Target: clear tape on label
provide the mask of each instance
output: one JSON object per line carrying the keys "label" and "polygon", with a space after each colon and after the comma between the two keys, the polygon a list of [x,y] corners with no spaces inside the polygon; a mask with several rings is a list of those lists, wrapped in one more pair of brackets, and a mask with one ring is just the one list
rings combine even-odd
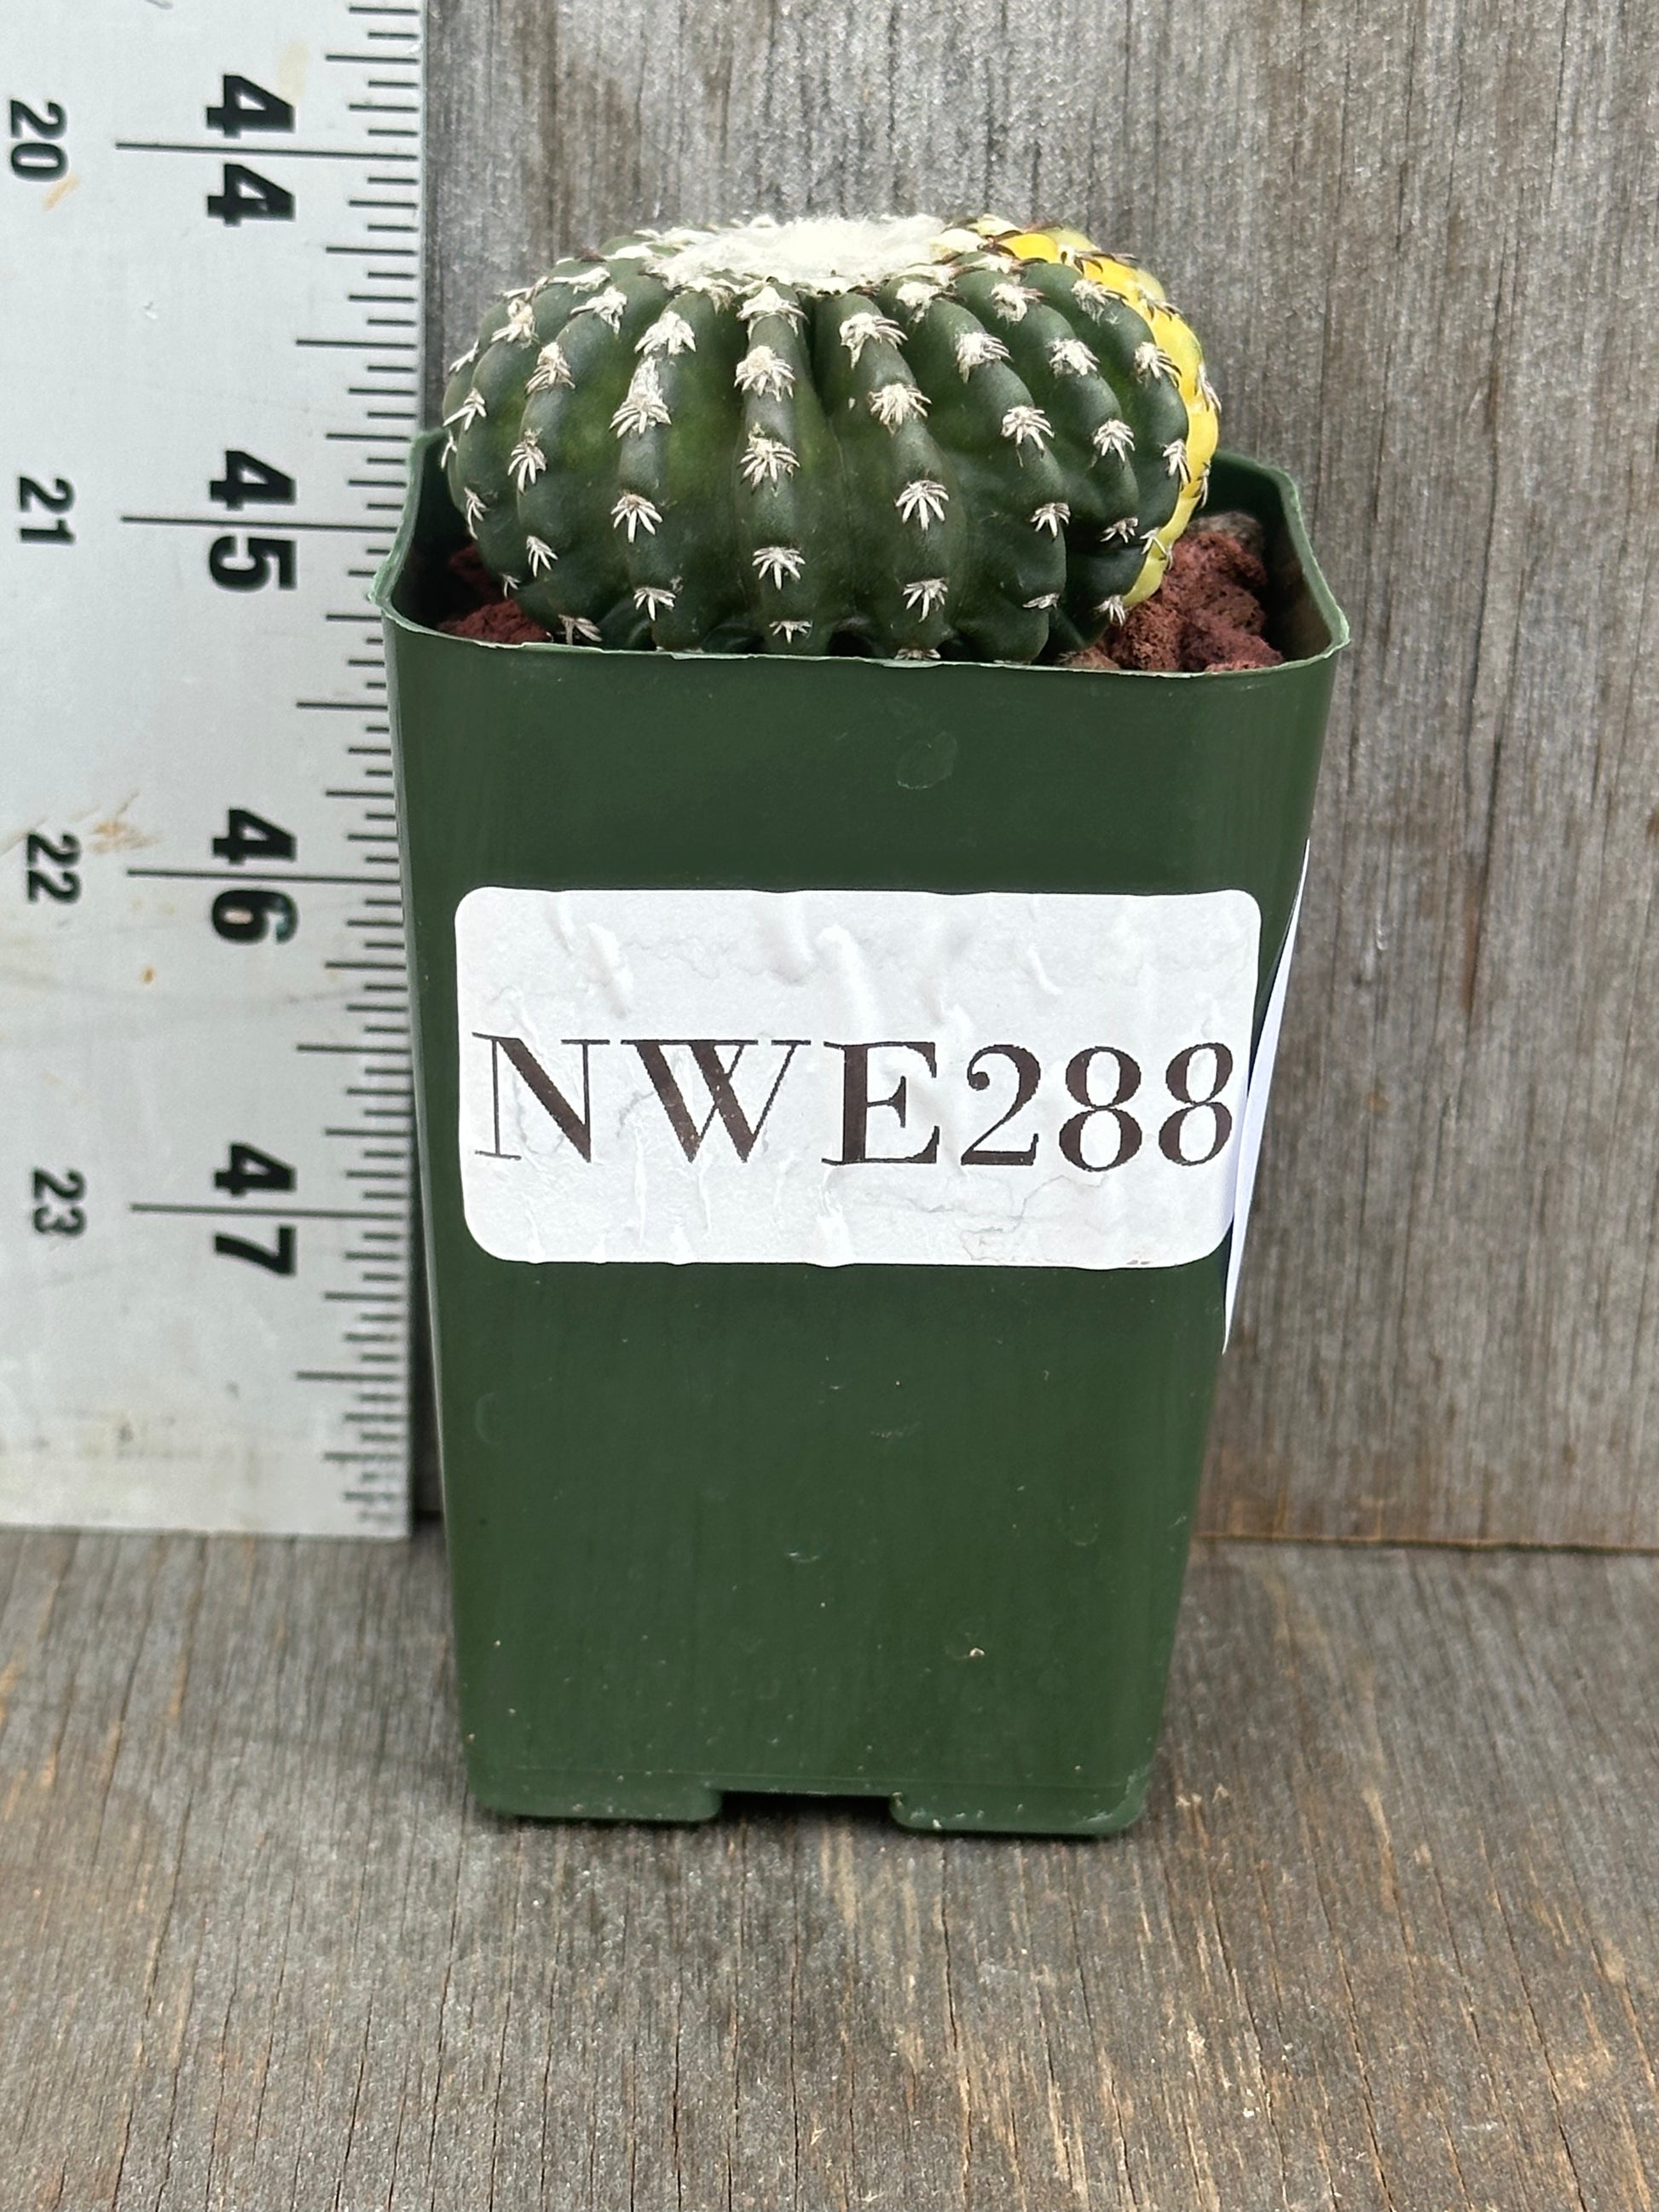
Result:
{"label": "clear tape on label", "polygon": [[1309,864],[1309,849],[1305,848],[1302,872],[1264,1017],[1243,1112],[1233,1216],[1233,1228],[1225,1289],[1225,1343],[1230,1342],[1258,1163]]}

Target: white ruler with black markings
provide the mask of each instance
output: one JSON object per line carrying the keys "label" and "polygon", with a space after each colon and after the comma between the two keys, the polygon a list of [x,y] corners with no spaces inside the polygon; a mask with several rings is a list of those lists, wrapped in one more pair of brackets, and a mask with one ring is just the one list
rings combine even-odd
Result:
{"label": "white ruler with black markings", "polygon": [[380,0],[30,0],[0,27],[0,98],[9,137],[0,185],[0,386],[3,386],[0,769],[0,1520],[83,1525],[398,1534],[406,1526],[412,1123],[408,1005],[384,667],[365,586],[393,530],[420,402],[422,11]]}

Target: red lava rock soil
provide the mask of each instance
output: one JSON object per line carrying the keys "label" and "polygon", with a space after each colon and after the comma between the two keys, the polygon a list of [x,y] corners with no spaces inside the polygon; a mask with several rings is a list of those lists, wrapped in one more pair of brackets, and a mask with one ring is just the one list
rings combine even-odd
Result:
{"label": "red lava rock soil", "polygon": [[1219,514],[1197,522],[1176,542],[1162,586],[1097,644],[1068,658],[1067,666],[1165,672],[1218,672],[1275,666],[1284,657],[1264,638],[1268,583],[1261,553],[1261,527],[1248,515]]}
{"label": "red lava rock soil", "polygon": [[[1135,607],[1119,628],[1064,663],[1070,667],[1172,672],[1224,672],[1273,666],[1284,658],[1264,637],[1267,578],[1260,554],[1260,528],[1250,517],[1224,514],[1202,520],[1178,540],[1160,590]],[[495,643],[545,641],[550,634],[506,597],[471,543],[452,556],[448,565],[448,602],[462,608],[438,624],[445,632]]]}
{"label": "red lava rock soil", "polygon": [[524,613],[505,593],[484,565],[475,545],[469,542],[450,558],[447,570],[453,586],[447,597],[461,602],[465,611],[450,616],[437,625],[445,632],[498,644],[546,641],[551,634]]}

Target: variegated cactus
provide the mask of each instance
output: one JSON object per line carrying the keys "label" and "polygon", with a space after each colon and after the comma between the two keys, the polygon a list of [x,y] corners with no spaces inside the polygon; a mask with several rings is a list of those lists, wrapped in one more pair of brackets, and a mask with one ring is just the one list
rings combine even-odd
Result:
{"label": "variegated cactus", "polygon": [[490,308],[475,346],[453,367],[445,399],[447,480],[485,562],[526,612],[562,639],[622,647],[823,653],[835,644],[880,655],[1028,661],[1091,643],[1159,584],[1170,548],[1200,498],[1217,431],[1216,405],[1194,336],[1147,273],[1066,231],[1020,232],[993,221],[950,230],[920,218],[862,222],[819,221],[638,234],[556,268]]}

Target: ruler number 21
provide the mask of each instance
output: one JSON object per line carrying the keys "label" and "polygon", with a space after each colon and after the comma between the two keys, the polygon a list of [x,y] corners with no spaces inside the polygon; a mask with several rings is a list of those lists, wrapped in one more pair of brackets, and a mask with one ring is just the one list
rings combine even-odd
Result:
{"label": "ruler number 21", "polygon": [[[239,139],[245,131],[293,133],[295,119],[292,105],[251,80],[228,73],[222,77],[220,104],[205,110],[206,125],[228,139]],[[295,207],[292,191],[244,164],[228,161],[223,165],[220,192],[208,195],[205,210],[227,227],[238,227],[246,220],[293,220]]]}
{"label": "ruler number 21", "polygon": [[66,517],[75,501],[74,487],[66,477],[56,477],[51,489],[31,477],[20,476],[17,480],[17,507],[25,516],[40,509],[58,518],[50,524],[24,522],[18,525],[18,538],[24,543],[74,543],[74,533]]}

